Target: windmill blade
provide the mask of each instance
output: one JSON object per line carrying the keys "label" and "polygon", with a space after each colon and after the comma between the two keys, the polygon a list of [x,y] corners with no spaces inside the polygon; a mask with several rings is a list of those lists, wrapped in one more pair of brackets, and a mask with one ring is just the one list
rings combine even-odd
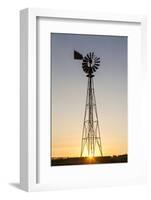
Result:
{"label": "windmill blade", "polygon": [[95,63],[99,64],[100,62],[100,60],[94,60],[94,64]]}
{"label": "windmill blade", "polygon": [[98,60],[94,60],[94,62],[100,62],[99,58]]}
{"label": "windmill blade", "polygon": [[88,67],[88,64],[86,63],[82,63],[82,66],[84,66]]}
{"label": "windmill blade", "polygon": [[100,61],[95,61],[95,64],[100,64]]}
{"label": "windmill blade", "polygon": [[75,50],[74,51],[74,59],[78,60],[82,60],[83,59],[83,55],[78,52]]}
{"label": "windmill blade", "polygon": [[93,72],[97,71],[96,70],[95,67],[92,68]]}
{"label": "windmill blade", "polygon": [[87,67],[83,67],[83,70],[86,71],[89,69]]}
{"label": "windmill blade", "polygon": [[82,67],[83,69],[87,69],[90,68],[86,65],[83,65]]}
{"label": "windmill blade", "polygon": [[101,59],[96,57],[94,60],[95,61],[99,61]]}
{"label": "windmill blade", "polygon": [[87,63],[82,63],[82,66],[84,66],[88,67]]}
{"label": "windmill blade", "polygon": [[92,60],[94,57],[94,52],[92,52]]}
{"label": "windmill blade", "polygon": [[88,68],[85,66],[81,67],[85,70]]}
{"label": "windmill blade", "polygon": [[87,69],[83,69],[84,72],[87,73]]}
{"label": "windmill blade", "polygon": [[88,62],[82,62],[82,64],[86,64],[87,66]]}
{"label": "windmill blade", "polygon": [[100,64],[95,63],[95,66],[100,66]]}
{"label": "windmill blade", "polygon": [[91,60],[91,52],[89,52],[89,56]]}
{"label": "windmill blade", "polygon": [[89,59],[86,57],[84,57],[83,60],[83,62],[88,62]]}
{"label": "windmill blade", "polygon": [[99,59],[101,58],[96,56],[95,59]]}
{"label": "windmill blade", "polygon": [[84,70],[87,74],[89,71],[89,69],[87,68]]}
{"label": "windmill blade", "polygon": [[90,51],[89,56],[90,54],[90,59],[92,59],[92,56]]}
{"label": "windmill blade", "polygon": [[90,59],[89,53],[88,55],[87,53],[87,58]]}
{"label": "windmill blade", "polygon": [[84,60],[83,63],[85,64],[89,63],[88,62]]}
{"label": "windmill blade", "polygon": [[98,67],[94,65],[94,68],[97,69],[98,69]]}
{"label": "windmill blade", "polygon": [[86,71],[89,69],[87,67],[83,67],[83,70]]}

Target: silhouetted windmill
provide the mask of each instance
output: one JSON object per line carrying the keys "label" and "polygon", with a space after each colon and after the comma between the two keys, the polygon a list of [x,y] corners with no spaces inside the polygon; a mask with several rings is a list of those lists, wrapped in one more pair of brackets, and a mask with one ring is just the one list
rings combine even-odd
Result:
{"label": "silhouetted windmill", "polygon": [[83,55],[76,51],[74,51],[74,59],[78,60],[82,60],[82,66],[83,70],[88,78],[87,94],[86,99],[85,111],[84,116],[84,120],[82,133],[81,150],[81,157],[84,156],[94,157],[96,154],[96,150],[98,146],[99,151],[101,156],[103,156],[101,140],[99,123],[98,118],[96,102],[95,96],[93,79],[94,75],[93,73],[96,72],[96,71],[100,65],[100,58],[96,57],[93,52],[88,53],[87,55],[83,57]]}

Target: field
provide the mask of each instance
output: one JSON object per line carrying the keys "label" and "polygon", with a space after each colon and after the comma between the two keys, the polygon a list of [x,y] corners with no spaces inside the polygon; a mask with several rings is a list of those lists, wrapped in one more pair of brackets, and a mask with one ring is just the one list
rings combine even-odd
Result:
{"label": "field", "polygon": [[56,166],[71,165],[75,165],[92,164],[99,164],[116,163],[124,163],[128,162],[128,155],[124,154],[126,155],[111,156],[95,157],[80,157],[64,158],[52,158],[51,161],[51,166]]}

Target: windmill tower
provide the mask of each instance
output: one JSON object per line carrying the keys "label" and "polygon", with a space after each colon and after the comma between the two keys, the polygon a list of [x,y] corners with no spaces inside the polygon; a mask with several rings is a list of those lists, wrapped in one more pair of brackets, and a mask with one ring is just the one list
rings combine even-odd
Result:
{"label": "windmill tower", "polygon": [[94,73],[98,68],[100,64],[100,58],[96,57],[93,52],[88,53],[87,55],[83,57],[83,55],[76,51],[74,51],[74,59],[78,60],[82,60],[82,66],[83,70],[86,74],[87,79],[88,77],[87,90],[86,100],[84,118],[82,134],[81,147],[81,152],[80,157],[86,156],[91,157],[95,157],[97,152],[95,151],[99,151],[100,156],[103,156],[101,140],[99,123],[98,118],[96,102],[94,87],[94,81],[93,83]]}

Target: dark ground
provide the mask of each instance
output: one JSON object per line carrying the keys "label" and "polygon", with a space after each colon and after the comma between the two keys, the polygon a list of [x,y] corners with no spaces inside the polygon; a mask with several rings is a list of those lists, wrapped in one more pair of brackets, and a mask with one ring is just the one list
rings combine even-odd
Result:
{"label": "dark ground", "polygon": [[51,166],[55,166],[68,165],[75,165],[92,164],[97,164],[114,163],[124,163],[128,162],[128,155],[119,155],[117,156],[109,156],[97,157],[91,158],[85,157],[81,157],[65,158],[52,158],[51,161]]}

